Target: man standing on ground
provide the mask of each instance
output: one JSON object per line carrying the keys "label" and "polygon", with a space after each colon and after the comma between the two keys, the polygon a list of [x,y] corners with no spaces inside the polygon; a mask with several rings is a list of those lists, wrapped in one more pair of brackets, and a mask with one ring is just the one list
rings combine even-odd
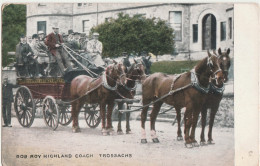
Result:
{"label": "man standing on ground", "polygon": [[2,87],[2,112],[4,123],[3,127],[12,127],[11,122],[11,107],[13,100],[13,93],[12,89],[16,87],[16,86],[9,83],[7,75],[4,79]]}

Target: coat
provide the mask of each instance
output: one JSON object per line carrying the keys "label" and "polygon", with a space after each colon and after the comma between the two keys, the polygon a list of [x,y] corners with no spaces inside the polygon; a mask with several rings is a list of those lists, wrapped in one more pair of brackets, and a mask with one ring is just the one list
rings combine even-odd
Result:
{"label": "coat", "polygon": [[59,48],[55,47],[56,44],[60,44],[63,43],[62,36],[59,34],[58,33],[59,41],[56,41],[56,38],[54,33],[53,32],[49,34],[46,38],[45,44],[47,45],[50,51],[55,57],[56,53],[56,50]]}
{"label": "coat", "polygon": [[9,83],[8,82],[5,86],[3,83],[2,88],[2,94],[3,102],[13,102],[13,93],[12,89],[18,87]]}
{"label": "coat", "polygon": [[[19,64],[24,64],[30,62],[31,57],[33,56],[33,52],[29,44],[27,42],[26,44],[18,43],[16,46],[16,52],[15,54],[16,58],[16,62]],[[32,54],[28,57],[27,54],[30,53]]]}

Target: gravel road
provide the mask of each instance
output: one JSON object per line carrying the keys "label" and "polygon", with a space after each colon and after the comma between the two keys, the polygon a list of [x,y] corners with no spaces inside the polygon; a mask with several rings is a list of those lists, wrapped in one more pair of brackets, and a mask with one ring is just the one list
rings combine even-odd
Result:
{"label": "gravel road", "polygon": [[[12,118],[13,128],[2,128],[2,164],[8,166],[58,166],[56,165],[70,166],[83,165],[81,166],[96,165],[100,166],[103,165],[144,165],[155,166],[159,165],[194,166],[220,166],[227,166],[234,165],[234,128],[214,128],[213,133],[213,137],[216,143],[215,145],[211,145],[190,149],[184,148],[184,141],[177,141],[176,136],[177,127],[165,122],[156,122],[157,134],[161,142],[157,144],[151,142],[149,130],[147,127],[148,144],[140,144],[140,121],[131,120],[132,134],[101,136],[101,124],[95,129],[88,128],[84,120],[80,120],[81,133],[72,133],[71,124],[65,127],[59,126],[57,130],[53,131],[46,127],[43,119],[36,118],[31,128],[25,128],[21,127],[16,118]],[[196,137],[198,142],[201,128],[197,128]],[[117,122],[113,122],[113,126],[117,127]],[[149,126],[149,122],[147,122],[145,126]],[[125,126],[124,121],[121,125]]]}

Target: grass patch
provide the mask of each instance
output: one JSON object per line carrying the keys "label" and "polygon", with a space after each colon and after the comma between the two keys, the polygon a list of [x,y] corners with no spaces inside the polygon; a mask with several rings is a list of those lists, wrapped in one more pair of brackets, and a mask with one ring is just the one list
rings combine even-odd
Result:
{"label": "grass patch", "polygon": [[159,61],[161,62],[156,62],[152,64],[151,69],[151,73],[160,72],[168,74],[174,74],[183,73],[183,72],[191,70],[198,62],[199,61]]}

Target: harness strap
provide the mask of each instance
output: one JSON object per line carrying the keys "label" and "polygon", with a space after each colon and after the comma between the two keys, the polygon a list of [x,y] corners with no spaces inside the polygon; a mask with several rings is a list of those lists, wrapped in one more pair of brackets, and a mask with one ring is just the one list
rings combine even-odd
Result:
{"label": "harness strap", "polygon": [[168,91],[170,92],[166,94],[152,102],[143,106],[140,108],[128,111],[120,110],[119,110],[121,113],[126,112],[134,112],[139,111],[139,110],[154,104],[155,103],[169,96],[174,94],[175,93],[185,89],[193,85],[191,84],[189,84],[185,86],[174,90]]}

